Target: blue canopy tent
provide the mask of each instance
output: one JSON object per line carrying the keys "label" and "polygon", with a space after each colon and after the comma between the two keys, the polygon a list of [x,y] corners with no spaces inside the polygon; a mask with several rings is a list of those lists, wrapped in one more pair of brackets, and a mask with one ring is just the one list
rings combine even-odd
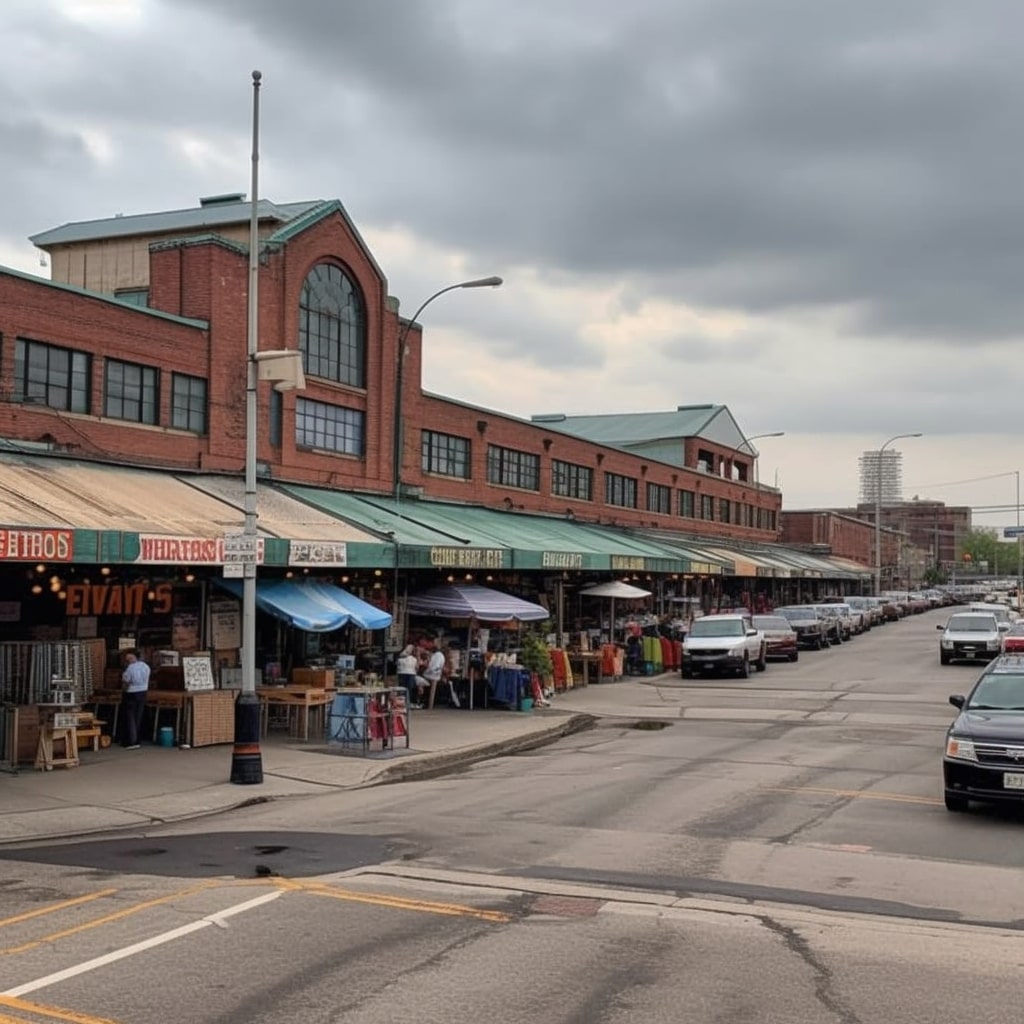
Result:
{"label": "blue canopy tent", "polygon": [[[387,628],[392,623],[392,616],[339,587],[318,581],[266,580],[257,579],[256,604],[262,610],[301,630],[309,632],[330,632],[352,622],[361,628],[373,630]],[[217,584],[241,599],[243,591],[243,582],[233,579],[218,579]]]}

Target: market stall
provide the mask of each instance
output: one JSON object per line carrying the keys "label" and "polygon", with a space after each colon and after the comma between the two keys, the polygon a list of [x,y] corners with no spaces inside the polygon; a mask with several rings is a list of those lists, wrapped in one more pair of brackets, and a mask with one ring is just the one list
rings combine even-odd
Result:
{"label": "market stall", "polygon": [[[482,678],[487,658],[487,631],[480,628],[480,624],[533,622],[546,621],[550,616],[549,610],[543,606],[500,591],[474,584],[445,584],[436,586],[408,598],[407,610],[410,616],[420,616],[466,622],[465,663],[459,667],[464,675],[459,678],[467,690],[468,705],[471,710],[475,704],[476,677]],[[479,656],[479,665],[473,666],[474,652]],[[479,639],[476,648],[473,642],[474,633]]]}

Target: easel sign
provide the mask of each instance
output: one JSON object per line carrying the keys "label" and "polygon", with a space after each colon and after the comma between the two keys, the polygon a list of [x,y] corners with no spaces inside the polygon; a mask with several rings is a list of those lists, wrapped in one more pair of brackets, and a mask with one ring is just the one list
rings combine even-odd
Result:
{"label": "easel sign", "polygon": [[186,691],[214,690],[215,686],[210,657],[182,657],[181,661],[184,681],[184,687]]}

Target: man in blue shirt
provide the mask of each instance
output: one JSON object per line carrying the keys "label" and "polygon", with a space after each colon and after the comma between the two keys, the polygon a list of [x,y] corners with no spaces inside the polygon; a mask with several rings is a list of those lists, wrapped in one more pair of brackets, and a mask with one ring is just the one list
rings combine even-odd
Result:
{"label": "man in blue shirt", "polygon": [[138,650],[125,651],[125,666],[122,676],[123,692],[121,706],[122,746],[126,749],[140,749],[139,738],[143,719],[150,676],[150,667],[140,659]]}

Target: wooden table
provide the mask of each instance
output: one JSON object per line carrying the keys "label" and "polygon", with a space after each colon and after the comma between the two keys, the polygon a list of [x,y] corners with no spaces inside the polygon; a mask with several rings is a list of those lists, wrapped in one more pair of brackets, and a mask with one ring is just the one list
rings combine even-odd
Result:
{"label": "wooden table", "polygon": [[265,737],[269,723],[269,708],[276,707],[285,709],[290,733],[305,742],[309,740],[310,723],[313,718],[315,728],[319,729],[321,735],[325,735],[326,725],[326,710],[336,692],[336,687],[317,687],[298,684],[290,684],[282,686],[257,686],[257,694],[261,702],[261,732]]}
{"label": "wooden table", "polygon": [[582,681],[581,685],[585,687],[589,685],[589,675],[591,663],[595,666],[597,673],[596,682],[601,683],[603,679],[602,670],[602,655],[598,652],[572,652],[568,654],[569,665],[573,670],[575,684],[577,666],[583,666],[581,675]]}

